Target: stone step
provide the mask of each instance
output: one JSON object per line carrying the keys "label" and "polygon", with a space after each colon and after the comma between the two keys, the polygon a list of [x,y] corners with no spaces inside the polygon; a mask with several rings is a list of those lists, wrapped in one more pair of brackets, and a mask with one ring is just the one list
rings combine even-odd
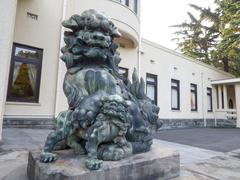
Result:
{"label": "stone step", "polygon": [[50,118],[4,118],[3,123],[3,128],[26,128],[43,129],[53,129],[55,127],[54,123],[54,119]]}

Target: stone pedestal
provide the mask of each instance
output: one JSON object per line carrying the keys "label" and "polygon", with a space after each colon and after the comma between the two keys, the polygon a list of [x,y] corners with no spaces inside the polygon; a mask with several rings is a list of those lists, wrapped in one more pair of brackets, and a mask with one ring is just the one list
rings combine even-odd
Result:
{"label": "stone pedestal", "polygon": [[152,150],[148,152],[134,155],[128,158],[116,162],[104,161],[102,168],[96,171],[91,171],[86,168],[85,165],[86,156],[84,155],[77,156],[70,150],[58,151],[59,158],[56,162],[47,164],[39,162],[39,156],[40,152],[30,152],[29,156],[28,169],[28,175],[29,179],[34,180],[101,180],[149,180],[164,179],[168,179],[179,176],[180,170],[180,165],[179,154],[175,151],[171,149],[165,148],[161,146],[156,143],[152,144]]}

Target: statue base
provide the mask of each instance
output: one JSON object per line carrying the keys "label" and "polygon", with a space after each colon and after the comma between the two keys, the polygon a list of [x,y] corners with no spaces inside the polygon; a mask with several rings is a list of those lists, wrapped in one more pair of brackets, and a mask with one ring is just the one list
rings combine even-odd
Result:
{"label": "statue base", "polygon": [[59,159],[55,162],[51,163],[41,163],[39,160],[40,152],[33,151],[29,153],[28,167],[27,171],[29,179],[34,180],[69,180],[71,179],[96,180],[143,180],[168,179],[173,178],[179,176],[180,172],[180,165],[179,154],[175,151],[171,149],[162,146],[154,142],[150,151],[145,153],[137,154],[131,156],[131,157],[124,159],[120,161],[104,161],[101,169],[95,171],[91,171],[85,167],[86,155],[75,155],[72,150],[57,151]]}

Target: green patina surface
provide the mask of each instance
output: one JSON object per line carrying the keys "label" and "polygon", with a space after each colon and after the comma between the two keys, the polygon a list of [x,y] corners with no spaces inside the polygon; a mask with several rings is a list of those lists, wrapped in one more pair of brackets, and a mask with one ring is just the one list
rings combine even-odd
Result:
{"label": "green patina surface", "polygon": [[149,98],[144,94],[144,82],[142,78],[140,81],[135,70],[132,77],[132,83],[128,80],[126,81],[118,71],[118,65],[121,60],[120,55],[117,51],[118,45],[112,40],[121,36],[113,22],[104,15],[94,10],[88,10],[79,15],[74,15],[62,23],[64,27],[71,30],[65,32],[64,36],[64,40],[66,44],[61,50],[63,54],[61,58],[65,63],[67,68],[63,86],[64,92],[68,100],[69,109],[60,113],[56,119],[56,130],[48,135],[45,145],[40,158],[41,162],[51,162],[57,160],[57,155],[52,153],[60,142],[64,142],[67,147],[73,148],[75,152],[80,154],[85,153],[89,156],[85,164],[90,170],[97,170],[102,166],[103,160],[114,161],[120,160],[134,153],[139,153],[149,151],[152,143],[152,130],[160,127],[161,123],[158,118],[159,108],[153,104]]}

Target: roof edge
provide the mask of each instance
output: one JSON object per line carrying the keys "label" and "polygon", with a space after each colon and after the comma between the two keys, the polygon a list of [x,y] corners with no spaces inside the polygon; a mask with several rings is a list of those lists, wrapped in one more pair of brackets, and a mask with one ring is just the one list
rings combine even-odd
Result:
{"label": "roof edge", "polygon": [[212,85],[223,84],[227,84],[240,83],[240,78],[231,78],[227,79],[223,79],[217,80],[212,80],[211,83]]}
{"label": "roof edge", "polygon": [[202,62],[190,57],[173,50],[170,49],[161,45],[151,41],[144,38],[141,38],[141,41],[149,45],[153,46],[166,52],[178,56],[195,63],[211,69],[219,72],[220,73],[221,73],[234,78],[235,76],[231,74],[217,68],[213,66]]}

